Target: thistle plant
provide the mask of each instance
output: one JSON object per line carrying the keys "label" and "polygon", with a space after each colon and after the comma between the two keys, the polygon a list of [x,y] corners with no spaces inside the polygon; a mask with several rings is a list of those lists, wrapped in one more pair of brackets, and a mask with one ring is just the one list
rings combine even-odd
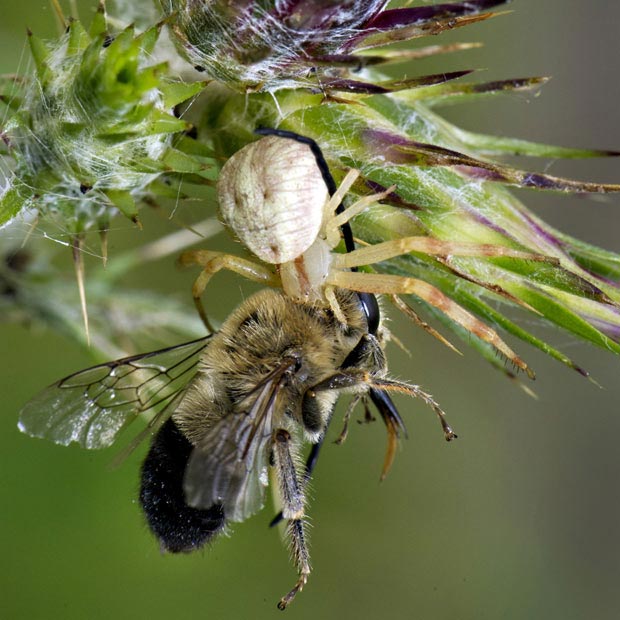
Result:
{"label": "thistle plant", "polygon": [[197,93],[202,87],[201,83],[186,84],[169,80],[165,63],[152,63],[151,56],[161,29],[160,23],[137,35],[130,26],[111,36],[102,4],[87,31],[78,20],[67,20],[66,31],[57,41],[45,42],[28,32],[28,38],[35,69],[35,78],[6,78],[7,91],[3,99],[12,111],[2,129],[2,136],[12,162],[12,175],[0,199],[0,226],[9,222],[18,214],[33,213],[36,220],[54,221],[70,238],[75,260],[87,334],[88,328],[83,279],[82,246],[86,231],[97,230],[101,237],[101,253],[105,263],[107,256],[107,232],[114,215],[121,214],[140,226],[138,209],[143,199],[152,195],[157,184],[172,191],[170,177],[176,173],[201,171],[202,164],[175,148],[174,142],[190,125],[172,114],[174,106]]}
{"label": "thistle plant", "polygon": [[[139,208],[163,196],[177,199],[176,213],[183,214],[188,183],[211,183],[229,157],[254,139],[257,126],[278,127],[313,138],[322,148],[337,181],[352,167],[361,173],[348,200],[396,186],[388,198],[352,219],[353,232],[359,244],[372,244],[408,236],[423,236],[443,242],[493,245],[544,257],[539,261],[494,255],[479,256],[435,255],[415,252],[369,267],[367,271],[408,276],[423,293],[392,301],[419,325],[450,345],[461,338],[511,378],[519,368],[534,376],[521,351],[505,343],[505,333],[538,348],[584,375],[588,372],[516,320],[515,307],[609,351],[620,353],[620,257],[551,228],[511,194],[509,187],[569,193],[619,192],[619,185],[581,182],[514,168],[498,161],[505,153],[560,158],[611,156],[612,152],[563,148],[467,132],[446,121],[437,110],[442,104],[510,92],[533,92],[546,81],[540,77],[488,82],[465,81],[469,70],[388,80],[381,72],[382,67],[465,50],[472,44],[423,44],[405,48],[404,43],[494,18],[504,0],[482,0],[388,8],[383,0],[356,2],[243,2],[160,0],[155,3],[162,20],[141,31],[111,26],[124,20],[121,13],[108,20],[102,3],[90,27],[64,17],[66,31],[54,42],[28,35],[36,74],[3,79],[1,97],[8,110],[2,132],[8,177],[0,202],[0,226],[24,219],[44,228],[54,221],[70,234],[78,268],[82,241],[87,231],[106,233],[113,217],[125,216],[139,225]],[[36,316],[55,328],[55,322],[37,312],[35,305],[14,294],[7,303],[22,303],[20,314]],[[89,275],[87,285],[94,289],[107,277],[104,269]],[[212,198],[204,203],[204,218],[217,214]],[[89,300],[89,313],[99,314],[101,296]],[[174,43],[174,51],[159,38],[164,28]],[[46,286],[60,276],[51,274],[31,287]],[[10,277],[27,279],[29,266]],[[441,334],[426,321],[439,322]],[[134,338],[133,329],[125,329],[124,337]],[[82,308],[86,315],[86,294],[82,291]]]}

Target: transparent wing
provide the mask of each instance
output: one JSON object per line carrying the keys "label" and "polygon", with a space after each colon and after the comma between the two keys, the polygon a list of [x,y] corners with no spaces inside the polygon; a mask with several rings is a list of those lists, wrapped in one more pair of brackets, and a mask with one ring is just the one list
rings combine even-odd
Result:
{"label": "transparent wing", "polygon": [[32,436],[49,439],[64,446],[75,442],[88,449],[98,449],[111,445],[122,430],[142,413],[149,413],[155,415],[163,410],[185,386],[194,374],[199,357],[209,341],[208,337],[153,352],[125,358],[95,366],[71,375],[48,387],[25,405],[21,412],[18,425],[20,430]]}
{"label": "transparent wing", "polygon": [[263,384],[253,405],[248,411],[230,413],[219,420],[192,452],[185,472],[184,489],[187,503],[193,507],[206,509],[216,504],[222,504],[227,521],[243,521],[263,507],[265,488],[268,484],[268,467],[273,427],[273,418],[280,386],[279,376]]}

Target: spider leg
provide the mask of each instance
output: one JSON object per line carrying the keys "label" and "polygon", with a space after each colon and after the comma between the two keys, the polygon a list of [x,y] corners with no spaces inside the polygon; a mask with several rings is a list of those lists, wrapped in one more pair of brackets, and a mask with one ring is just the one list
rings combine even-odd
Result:
{"label": "spider leg", "polygon": [[[342,230],[345,226],[350,228],[349,222],[354,217],[365,210],[370,206],[388,197],[396,186],[395,185],[382,192],[364,196],[349,206],[343,211],[337,212],[334,207],[326,213],[326,219],[325,232],[327,241],[331,248],[336,246],[339,241],[339,233],[338,228]],[[344,186],[351,171],[343,181],[338,191]],[[354,251],[354,248],[349,248],[348,252]],[[330,200],[329,206],[332,206]]]}
{"label": "spider leg", "polygon": [[390,299],[395,306],[418,326],[452,350],[462,356],[462,353],[457,348],[442,335],[430,325],[423,320],[409,305],[396,295],[389,295]]}
{"label": "spider leg", "polygon": [[530,378],[534,378],[535,374],[529,367],[501,338],[497,332],[455,302],[434,286],[424,281],[414,278],[383,274],[376,274],[334,270],[327,278],[327,282],[335,286],[359,292],[393,295],[406,294],[413,294],[442,312],[452,320],[477,337],[488,343],[518,368],[526,372]]}
{"label": "spider leg", "polygon": [[500,245],[453,242],[444,241],[424,236],[415,236],[396,239],[368,246],[343,254],[334,255],[334,267],[342,269],[374,264],[412,252],[416,252],[432,256],[495,257],[499,258],[504,257],[542,262],[557,263],[557,259],[534,253],[517,250]]}
{"label": "spider leg", "polygon": [[276,287],[280,286],[279,278],[268,267],[240,257],[224,253],[205,250],[189,250],[181,254],[178,260],[178,264],[183,267],[195,265],[201,266],[203,269],[193,284],[192,293],[197,310],[204,324],[210,332],[214,332],[206,313],[201,298],[209,281],[218,271],[225,269],[236,273],[250,280]]}
{"label": "spider leg", "polygon": [[[330,220],[333,220],[335,214],[345,215],[348,211],[343,208],[342,201],[359,176],[360,172],[354,169],[350,169],[334,193],[330,194],[330,198],[326,203],[324,207],[324,212],[323,221],[330,223],[325,227],[332,230],[331,235],[328,235],[328,241],[331,247],[335,247],[340,239],[338,228],[341,224],[331,224]],[[345,224],[349,218],[345,218],[342,224]]]}

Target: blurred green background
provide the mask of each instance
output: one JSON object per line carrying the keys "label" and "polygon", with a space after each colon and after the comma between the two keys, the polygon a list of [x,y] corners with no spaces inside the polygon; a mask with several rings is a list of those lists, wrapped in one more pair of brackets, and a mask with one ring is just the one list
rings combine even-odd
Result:
{"label": "blurred green background", "polygon": [[[383,425],[353,426],[345,446],[326,445],[316,473],[310,506],[313,571],[306,590],[286,613],[289,618],[416,618],[432,620],[613,619],[620,617],[620,504],[618,493],[620,417],[618,409],[620,360],[603,351],[575,344],[564,334],[546,334],[593,374],[603,390],[533,350],[515,345],[537,372],[535,401],[463,347],[465,357],[457,356],[420,331],[395,318],[392,328],[413,353],[410,359],[392,345],[389,358],[395,375],[421,384],[438,398],[460,438],[446,445],[433,415],[421,403],[398,400],[410,433],[386,482],[378,484],[385,442]],[[81,618],[270,618],[280,614],[274,605],[296,580],[277,532],[266,527],[273,513],[269,507],[206,550],[190,556],[162,556],[144,524],[136,500],[140,455],[133,455],[120,469],[109,470],[113,452],[91,453],[75,448],[61,448],[20,434],[15,426],[20,406],[48,383],[92,362],[74,343],[40,330],[0,324],[1,371],[0,460],[0,618]],[[419,65],[411,73],[482,67],[481,80],[549,74],[554,78],[538,96],[519,95],[446,109],[445,114],[465,127],[563,145],[620,149],[620,88],[618,84],[620,4],[596,0],[516,0],[509,15],[453,33],[443,39],[483,40],[485,48]],[[620,198],[599,201],[522,192],[519,197],[555,226],[619,252]],[[0,28],[0,72],[27,71],[26,26],[41,35],[55,33],[53,13],[45,0],[2,1]],[[191,273],[177,273],[169,259],[134,276],[134,282],[190,302]],[[620,182],[617,160],[551,163],[544,170],[590,180]],[[218,276],[224,294],[216,315],[222,320],[248,288],[232,276]],[[135,241],[137,232],[124,224],[111,241],[118,248]],[[83,19],[96,3],[80,0]],[[544,164],[533,161],[518,164],[541,169]]]}

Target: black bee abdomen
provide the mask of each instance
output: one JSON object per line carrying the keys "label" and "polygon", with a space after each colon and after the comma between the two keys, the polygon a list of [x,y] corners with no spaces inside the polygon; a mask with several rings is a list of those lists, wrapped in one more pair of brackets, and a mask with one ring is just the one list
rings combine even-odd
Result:
{"label": "black bee abdomen", "polygon": [[183,488],[183,479],[187,463],[193,446],[170,418],[161,428],[154,438],[150,449],[142,467],[139,499],[150,528],[161,544],[164,550],[175,553],[192,551],[204,545],[223,529],[225,522],[223,507],[218,504],[208,509],[197,509],[186,504]]}

